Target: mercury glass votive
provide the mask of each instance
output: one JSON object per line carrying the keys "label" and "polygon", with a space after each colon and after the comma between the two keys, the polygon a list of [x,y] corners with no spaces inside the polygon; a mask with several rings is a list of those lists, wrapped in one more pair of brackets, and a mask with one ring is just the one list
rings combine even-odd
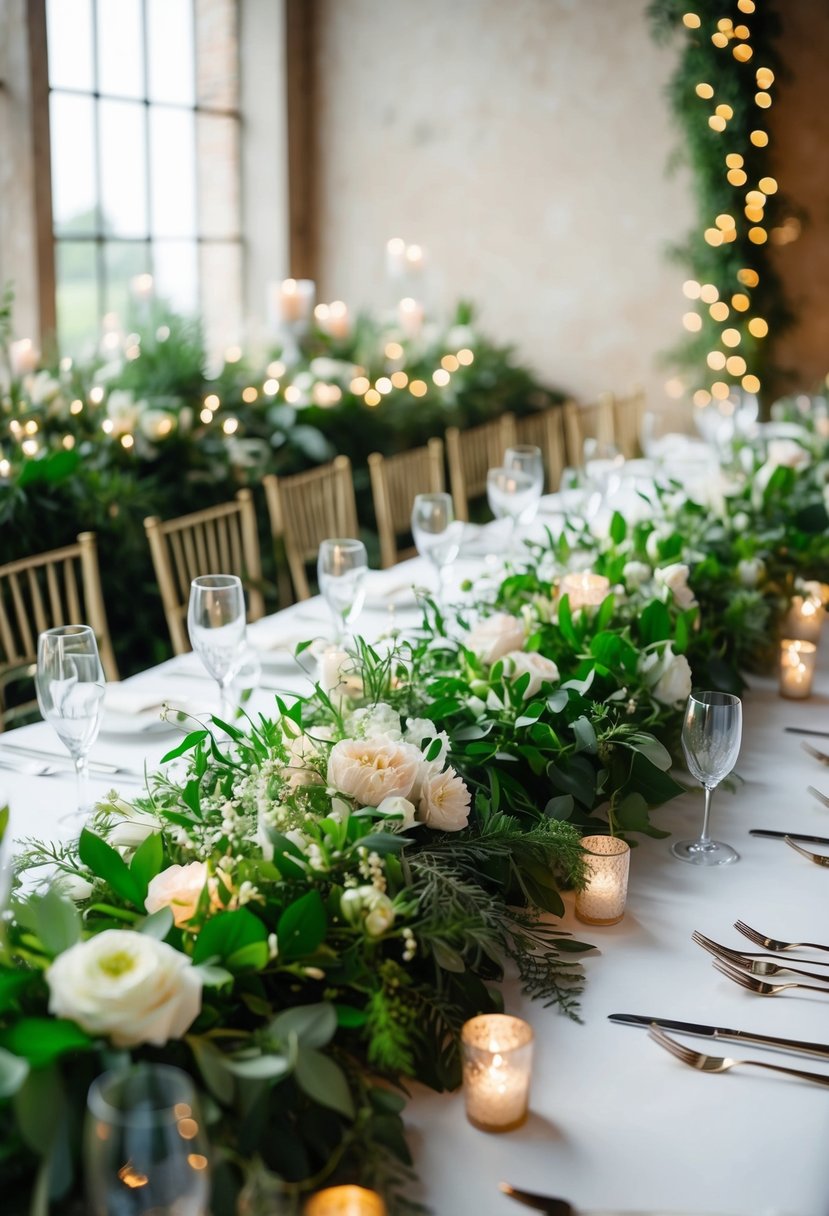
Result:
{"label": "mercury glass votive", "polygon": [[623,918],[627,894],[630,856],[630,846],[620,838],[604,835],[584,836],[581,843],[586,855],[587,880],[585,888],[576,894],[575,916],[584,923],[596,925],[613,925]]}
{"label": "mercury glass votive", "polygon": [[608,578],[588,571],[567,573],[562,578],[559,585],[559,596],[568,595],[570,607],[573,611],[588,606],[598,606],[603,602],[610,590],[610,582]]}
{"label": "mercury glass votive", "polygon": [[779,689],[781,696],[791,699],[807,699],[811,694],[817,654],[817,647],[815,643],[802,639],[784,638],[780,644]]}
{"label": "mercury glass votive", "polygon": [[527,1118],[532,1057],[533,1031],[529,1024],[516,1017],[498,1014],[484,1014],[468,1020],[462,1029],[463,1084],[467,1118],[478,1129],[489,1132],[506,1132],[521,1126]]}
{"label": "mercury glass votive", "polygon": [[387,1208],[381,1196],[374,1191],[355,1185],[342,1185],[321,1190],[310,1197],[303,1210],[303,1216],[387,1216]]}
{"label": "mercury glass votive", "polygon": [[818,644],[826,612],[820,599],[813,595],[799,595],[794,597],[784,626],[787,638],[803,640]]}

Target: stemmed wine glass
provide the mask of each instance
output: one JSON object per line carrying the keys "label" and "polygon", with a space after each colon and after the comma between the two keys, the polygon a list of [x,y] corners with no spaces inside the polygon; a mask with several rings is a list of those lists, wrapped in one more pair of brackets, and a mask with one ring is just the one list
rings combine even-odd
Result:
{"label": "stemmed wine glass", "polygon": [[503,462],[503,468],[517,470],[527,473],[532,477],[534,487],[532,499],[528,503],[521,515],[519,522],[523,524],[530,523],[535,517],[543,490],[544,480],[544,463],[541,449],[535,445],[516,445],[506,449]]}
{"label": "stemmed wine glass", "polygon": [[42,717],[51,724],[73,759],[77,778],[77,814],[82,817],[90,807],[88,755],[98,736],[102,719],[105,679],[101,665],[94,630],[88,625],[69,625],[50,628],[39,635],[35,687]]}
{"label": "stemmed wine glass", "polygon": [[364,543],[356,539],[335,538],[322,541],[318,555],[317,569],[319,588],[331,611],[335,625],[337,644],[342,642],[346,627],[360,615],[365,599],[365,580],[368,568],[367,552]]}
{"label": "stemmed wine glass", "polygon": [[452,496],[445,492],[416,494],[414,501],[411,519],[412,536],[419,555],[427,559],[436,567],[438,578],[436,600],[439,605],[443,604],[445,571],[457,558],[460,548],[461,522],[455,520]]}
{"label": "stemmed wine glass", "polygon": [[705,806],[702,830],[698,840],[674,842],[671,851],[678,859],[695,864],[708,866],[728,864],[738,860],[739,854],[728,844],[712,840],[709,835],[709,818],[713,790],[732,770],[739,754],[742,730],[742,706],[739,698],[730,694],[712,691],[694,691],[689,698],[682,727],[681,741],[689,771],[703,786],[705,793]]}
{"label": "stemmed wine glass", "polygon": [[245,654],[246,617],[243,588],[240,578],[233,575],[218,574],[201,576],[192,579],[188,611],[188,629],[191,645],[208,673],[218,683],[222,716],[226,721],[232,712],[232,697],[230,688]]}
{"label": "stemmed wine glass", "polygon": [[496,519],[508,518],[510,522],[509,541],[514,538],[517,523],[524,520],[525,513],[531,512],[529,519],[534,514],[540,495],[540,487],[535,476],[531,473],[518,468],[498,467],[489,470],[487,476],[487,496],[490,508]]}
{"label": "stemmed wine glass", "polygon": [[91,1216],[207,1216],[210,1196],[208,1146],[193,1084],[185,1072],[169,1065],[140,1063],[125,1070],[105,1073],[93,1082],[88,1093],[84,1138],[85,1187]]}

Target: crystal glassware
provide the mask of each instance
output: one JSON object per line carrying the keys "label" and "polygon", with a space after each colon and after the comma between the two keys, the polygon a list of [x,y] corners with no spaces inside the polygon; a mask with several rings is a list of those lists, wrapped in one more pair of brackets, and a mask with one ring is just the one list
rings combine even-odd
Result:
{"label": "crystal glassware", "polygon": [[730,845],[710,839],[709,820],[713,790],[732,770],[739,754],[742,730],[742,705],[739,698],[731,694],[713,691],[694,691],[688,699],[682,728],[681,741],[689,772],[702,784],[705,794],[704,819],[699,839],[675,842],[671,849],[674,856],[683,861],[706,866],[730,864],[740,857]]}
{"label": "crystal glassware", "polygon": [[77,781],[77,814],[83,818],[90,806],[88,755],[98,736],[102,719],[105,679],[100,660],[94,630],[88,625],[69,625],[48,629],[39,635],[36,678],[37,699],[43,718],[51,724],[74,761]]}
{"label": "crystal glassware", "polygon": [[542,452],[537,445],[516,445],[506,449],[502,466],[507,469],[517,469],[530,475],[533,479],[535,489],[533,498],[522,513],[519,522],[523,524],[530,523],[535,517],[543,490],[544,482],[544,468]]}
{"label": "crystal glassware", "polygon": [[230,688],[245,654],[246,622],[244,594],[241,580],[235,575],[216,574],[200,576],[192,580],[188,611],[188,631],[191,644],[209,675],[218,683],[222,718],[227,719],[232,713],[232,696]]}
{"label": "crystal glassware", "polygon": [[438,574],[437,602],[443,603],[445,571],[457,558],[460,548],[461,523],[455,519],[452,497],[448,492],[419,494],[415,496],[411,519],[412,534],[418,553],[435,565]]}
{"label": "crystal glassware", "polygon": [[208,1146],[193,1084],[185,1072],[169,1065],[141,1063],[120,1071],[107,1072],[95,1080],[89,1089],[84,1134],[84,1172],[89,1216],[208,1216],[210,1193]]}
{"label": "crystal glassware", "polygon": [[331,611],[335,627],[335,642],[341,642],[349,625],[360,615],[365,599],[365,580],[368,569],[367,551],[362,541],[348,538],[333,538],[322,541],[318,554],[317,571],[319,588]]}
{"label": "crystal glassware", "polygon": [[510,521],[510,541],[514,536],[517,524],[523,521],[527,512],[530,519],[535,512],[540,496],[540,488],[534,475],[521,469],[504,467],[491,468],[487,474],[487,497],[490,508],[496,520],[505,518]]}

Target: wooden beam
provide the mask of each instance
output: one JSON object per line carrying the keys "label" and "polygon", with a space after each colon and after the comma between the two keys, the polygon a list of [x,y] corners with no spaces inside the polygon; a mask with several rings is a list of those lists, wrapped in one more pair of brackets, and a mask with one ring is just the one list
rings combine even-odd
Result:
{"label": "wooden beam", "polygon": [[32,138],[35,188],[34,193],[36,255],[37,268],[39,325],[42,348],[47,352],[56,344],[56,290],[52,200],[46,12],[46,0],[30,0],[27,4],[31,92]]}
{"label": "wooden beam", "polygon": [[316,0],[286,0],[285,8],[286,34],[286,100],[287,122],[289,243],[290,272],[293,277],[316,279],[318,263],[316,201],[316,134],[315,39],[317,8]]}

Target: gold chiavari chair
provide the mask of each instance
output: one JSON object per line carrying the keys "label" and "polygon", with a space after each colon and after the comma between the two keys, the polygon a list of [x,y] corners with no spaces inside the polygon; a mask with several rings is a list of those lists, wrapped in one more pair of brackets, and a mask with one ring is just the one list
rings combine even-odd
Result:
{"label": "gold chiavari chair", "polygon": [[409,533],[413,500],[416,494],[443,491],[445,487],[442,440],[432,437],[427,445],[409,452],[386,457],[376,452],[369,455],[368,462],[374,508],[380,544],[381,564],[384,569],[392,566],[399,560],[413,556],[417,552],[413,545],[403,550],[398,549],[398,535]]}
{"label": "gold chiavari chair", "polygon": [[541,449],[546,473],[546,490],[551,493],[558,490],[562,472],[566,464],[565,455],[564,417],[562,406],[552,406],[546,410],[521,417],[516,419],[516,437],[519,444],[535,445]]}
{"label": "gold chiavari chair", "polygon": [[581,467],[584,462],[584,444],[586,439],[595,439],[601,444],[613,445],[616,441],[612,393],[602,393],[593,403],[581,404],[571,401],[564,404],[564,421],[568,461],[572,467]]}
{"label": "gold chiavari chair", "polygon": [[164,522],[156,516],[145,518],[144,523],[156,577],[175,654],[187,653],[191,648],[186,623],[191,583],[194,578],[210,574],[234,574],[241,578],[246,590],[248,621],[262,618],[265,612],[258,533],[252,490],[241,489],[234,500]]}
{"label": "gold chiavari chair", "polygon": [[266,475],[263,480],[272,536],[283,545],[295,595],[298,600],[308,599],[310,595],[306,566],[315,560],[322,540],[337,537],[358,537],[358,527],[356,503],[350,460],[341,454],[332,462],[319,468],[289,476]]}
{"label": "gold chiavari chair", "polygon": [[7,707],[6,689],[16,681],[34,678],[36,670],[38,634],[49,628],[69,624],[89,624],[96,634],[102,667],[107,680],[118,680],[118,672],[108,626],[101,586],[95,533],[85,532],[78,536],[77,543],[11,562],[0,567],[0,730],[33,717],[37,702],[31,699]]}
{"label": "gold chiavari chair", "polygon": [[629,395],[621,397],[613,396],[613,410],[615,437],[616,444],[623,456],[628,460],[641,454],[641,431],[642,421],[645,410],[645,394],[643,389],[637,386]]}
{"label": "gold chiavari chair", "polygon": [[456,427],[448,428],[445,435],[450,485],[456,518],[465,521],[469,520],[469,502],[485,495],[488,469],[502,466],[505,450],[516,443],[515,417],[510,413],[492,421],[463,431]]}

